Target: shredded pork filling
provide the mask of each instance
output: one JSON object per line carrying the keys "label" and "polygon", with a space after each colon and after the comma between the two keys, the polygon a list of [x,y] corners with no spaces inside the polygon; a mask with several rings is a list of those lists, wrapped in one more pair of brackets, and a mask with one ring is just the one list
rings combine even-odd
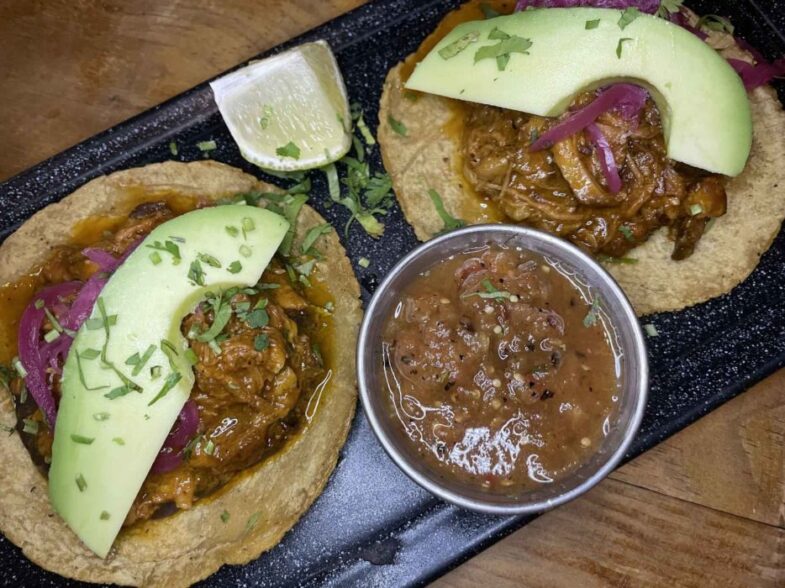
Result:
{"label": "shredded pork filling", "polygon": [[[181,509],[191,508],[196,500],[222,486],[234,476],[278,450],[301,427],[308,398],[307,391],[315,389],[325,375],[321,354],[306,332],[313,321],[309,303],[293,286],[282,263],[275,258],[259,281],[266,287],[255,294],[238,293],[230,299],[234,313],[221,334],[220,353],[208,343],[191,340],[191,347],[198,359],[194,367],[195,383],[191,396],[198,406],[199,422],[197,433],[186,448],[184,461],[175,469],[164,473],[151,473],[144,483],[126,519],[126,525]],[[133,211],[127,220],[95,245],[118,257],[160,224],[176,216],[164,202],[142,204]],[[57,250],[41,270],[44,285],[74,280],[84,280],[95,271],[95,266],[82,255],[78,247],[64,247]],[[27,418],[39,421],[37,432],[22,436],[34,460],[45,468],[51,456],[52,437],[32,399],[28,397],[25,403],[17,402],[20,420]],[[194,329],[204,333],[215,318],[209,305],[202,303],[181,323],[184,336]],[[267,317],[264,325],[243,320],[242,310],[255,308],[262,301]],[[48,374],[56,399],[60,396],[60,375],[53,371]],[[18,401],[23,394],[23,380],[17,377],[11,384]],[[260,335],[266,345],[258,345]]]}
{"label": "shredded pork filling", "polygon": [[[667,227],[674,244],[673,260],[685,259],[691,255],[711,219],[726,214],[726,195],[722,178],[668,160],[658,109],[649,99],[637,120],[629,120],[612,111],[600,116],[596,123],[609,142],[623,183],[623,189],[615,195],[608,189],[597,151],[584,133],[577,134],[545,150],[533,152],[528,149],[531,143],[553,125],[555,121],[514,111],[476,104],[466,104],[463,140],[464,175],[478,193],[493,200],[510,219],[566,238],[591,253],[620,258],[662,227]],[[581,107],[595,98],[594,93],[585,93],[575,103]]]}

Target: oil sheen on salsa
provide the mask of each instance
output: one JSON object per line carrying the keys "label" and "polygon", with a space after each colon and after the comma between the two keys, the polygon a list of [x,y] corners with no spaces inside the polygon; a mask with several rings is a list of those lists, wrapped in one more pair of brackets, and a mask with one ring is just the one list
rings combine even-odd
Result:
{"label": "oil sheen on salsa", "polygon": [[453,256],[422,274],[402,292],[394,314],[388,318],[383,331],[383,359],[390,410],[419,454],[433,472],[494,493],[513,494],[554,482],[587,460],[598,448],[614,417],[618,391],[618,358],[614,352],[608,320],[597,301],[556,264],[535,253],[493,244]]}

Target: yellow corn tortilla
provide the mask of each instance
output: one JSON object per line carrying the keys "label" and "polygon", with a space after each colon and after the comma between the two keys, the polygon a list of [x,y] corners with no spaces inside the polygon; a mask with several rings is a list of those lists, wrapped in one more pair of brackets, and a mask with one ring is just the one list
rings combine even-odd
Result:
{"label": "yellow corn tortilla", "polygon": [[[212,574],[224,564],[245,564],[277,544],[320,494],[336,464],[339,451],[346,438],[356,405],[355,345],[361,314],[358,284],[335,231],[316,242],[325,259],[318,262],[314,276],[323,278],[335,304],[332,379],[320,397],[316,412],[301,434],[289,442],[278,454],[240,474],[217,493],[166,519],[150,520],[122,531],[106,561],[91,553],[53,511],[48,501],[47,480],[39,473],[17,434],[0,436],[0,479],[0,531],[37,564],[60,575],[91,582],[168,587],[187,586]],[[216,199],[252,190],[270,191],[276,189],[233,167],[213,162],[182,163],[168,162],[119,172],[93,180],[69,196],[35,214],[0,246],[0,284],[15,281],[46,260],[52,248],[69,242],[73,225],[89,216],[129,213],[128,191],[154,199],[156,191],[174,191]],[[296,248],[309,228],[325,221],[315,210],[305,206],[297,222]],[[0,424],[11,426],[17,421],[9,391],[0,388]],[[228,511],[230,519],[224,524],[221,514]]]}
{"label": "yellow corn tortilla", "polygon": [[[785,114],[774,90],[769,86],[755,89],[750,95],[754,126],[754,137],[751,155],[744,172],[727,183],[728,213],[714,223],[698,244],[695,253],[684,261],[674,261],[670,258],[674,244],[667,238],[667,229],[661,229],[644,244],[631,251],[629,255],[639,261],[633,265],[605,264],[607,268],[621,284],[639,315],[676,310],[696,304],[726,293],[748,277],[779,231],[785,211]],[[385,166],[392,179],[395,193],[407,219],[420,240],[427,240],[444,228],[428,194],[430,188],[441,194],[446,209],[452,216],[460,218],[468,199],[476,198],[461,185],[465,180],[460,172],[459,144],[457,138],[445,132],[444,127],[455,115],[449,99],[419,93],[413,101],[403,90],[402,67],[400,63],[388,73],[381,100],[378,137]],[[714,31],[707,41],[725,56],[752,61],[752,56],[737,46],[732,36]],[[403,123],[407,130],[405,137],[392,130],[388,116]]]}

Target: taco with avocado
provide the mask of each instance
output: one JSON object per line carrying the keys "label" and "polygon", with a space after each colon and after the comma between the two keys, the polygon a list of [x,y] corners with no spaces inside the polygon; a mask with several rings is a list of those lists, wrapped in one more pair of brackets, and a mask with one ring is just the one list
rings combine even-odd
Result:
{"label": "taco with avocado", "polygon": [[677,3],[646,1],[469,2],[446,16],[417,52],[388,72],[381,101],[379,140],[397,198],[421,240],[463,223],[515,222],[561,236],[597,257],[618,280],[640,314],[681,309],[725,293],[748,277],[775,237],[785,216],[785,116],[775,91],[764,83],[781,70],[734,36],[731,23],[715,16],[700,18]]}
{"label": "taco with avocado", "polygon": [[234,168],[214,162],[182,163],[169,162],[122,171],[91,181],[66,198],[36,213],[0,246],[0,295],[3,305],[0,327],[0,362],[6,365],[0,390],[0,412],[3,491],[0,497],[0,531],[33,561],[47,570],[82,581],[152,586],[184,586],[206,577],[225,564],[244,564],[278,543],[324,488],[346,437],[355,408],[354,348],[361,314],[358,285],[337,235],[298,193],[286,193]]}

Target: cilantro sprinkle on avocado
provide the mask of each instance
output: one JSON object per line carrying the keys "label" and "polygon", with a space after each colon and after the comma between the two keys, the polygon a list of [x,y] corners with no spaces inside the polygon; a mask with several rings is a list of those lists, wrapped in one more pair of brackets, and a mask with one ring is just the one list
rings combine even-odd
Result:
{"label": "cilantro sprinkle on avocado", "polygon": [[627,7],[622,13],[618,23],[619,28],[623,30],[636,19],[641,15],[640,9],[633,7]]}
{"label": "cilantro sprinkle on avocado", "polygon": [[205,282],[204,281],[204,277],[205,275],[200,262],[198,259],[191,262],[188,274],[188,278],[194,285],[198,285],[203,286]]}
{"label": "cilantro sprinkle on avocado", "polygon": [[634,40],[631,38],[621,38],[618,43],[617,45],[616,54],[618,59],[621,59],[622,56],[623,46],[625,42],[628,42]]}
{"label": "cilantro sprinkle on avocado", "polygon": [[148,406],[151,406],[167,395],[170,390],[181,380],[182,376],[179,372],[172,372],[165,380],[163,386],[156,396],[148,403]]}
{"label": "cilantro sprinkle on avocado", "polygon": [[456,56],[466,49],[469,45],[478,41],[479,39],[479,32],[473,31],[466,34],[457,40],[447,45],[439,50],[438,53],[444,60],[450,59]]}
{"label": "cilantro sprinkle on avocado", "polygon": [[515,35],[510,35],[495,27],[489,35],[488,39],[501,41],[494,45],[485,46],[478,49],[474,57],[474,64],[482,60],[491,58],[496,59],[498,71],[504,71],[508,64],[512,53],[528,54],[528,49],[533,45],[532,40]]}
{"label": "cilantro sprinkle on avocado", "polygon": [[585,24],[585,29],[588,30],[592,30],[598,28],[600,24],[601,20],[599,19],[596,19],[592,20],[587,20]]}
{"label": "cilantro sprinkle on avocado", "polygon": [[72,441],[79,444],[90,445],[94,442],[94,438],[87,437],[77,434],[71,434],[70,437]]}
{"label": "cilantro sprinkle on avocado", "polygon": [[76,484],[80,492],[85,492],[83,491],[87,488],[87,484],[83,475],[80,472],[75,479]]}

